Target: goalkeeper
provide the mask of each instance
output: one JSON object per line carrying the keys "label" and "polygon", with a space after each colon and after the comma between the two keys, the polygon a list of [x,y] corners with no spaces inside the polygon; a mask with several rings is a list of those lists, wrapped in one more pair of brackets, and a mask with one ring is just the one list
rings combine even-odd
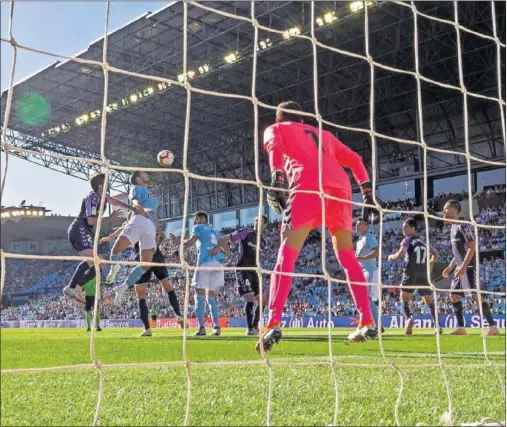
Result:
{"label": "goalkeeper", "polygon": [[[352,227],[352,198],[351,182],[344,169],[350,169],[362,192],[364,202],[373,206],[372,187],[368,174],[360,156],[347,147],[329,132],[322,130],[321,153],[319,153],[319,130],[315,127],[303,124],[300,114],[286,112],[281,109],[302,110],[296,102],[289,101],[279,104],[276,113],[276,123],[267,128],[264,134],[264,147],[268,154],[272,177],[271,187],[281,189],[268,192],[267,200],[273,210],[279,214],[283,211],[281,243],[274,272],[271,276],[268,323],[257,346],[258,351],[263,344],[264,349],[268,350],[281,339],[280,322],[284,306],[290,292],[295,264],[301,249],[310,231],[322,225],[322,202],[319,194],[301,193],[301,190],[319,191],[319,154],[322,158],[322,187],[326,194],[346,201],[324,199],[325,209],[325,223],[331,235],[335,254],[345,272],[356,307],[359,313],[359,322],[358,329],[348,337],[350,342],[359,342],[376,336],[364,273],[354,253]],[[363,208],[363,219],[368,220],[370,208]],[[284,196],[288,186],[288,199]]]}
{"label": "goalkeeper", "polygon": [[[95,277],[89,281],[84,285],[85,301],[86,322],[87,326],[87,331],[91,331],[91,327],[93,315],[93,311],[95,303],[96,289],[96,279]],[[97,315],[97,321],[96,330],[101,332],[100,323],[100,313],[98,310]]]}

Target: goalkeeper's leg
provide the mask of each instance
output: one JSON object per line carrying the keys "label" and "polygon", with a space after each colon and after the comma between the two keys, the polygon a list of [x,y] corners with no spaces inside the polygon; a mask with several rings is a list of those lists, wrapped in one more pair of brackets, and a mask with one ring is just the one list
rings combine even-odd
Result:
{"label": "goalkeeper's leg", "polygon": [[333,245],[337,259],[343,268],[345,272],[351,293],[356,307],[359,313],[359,322],[357,331],[349,336],[349,340],[353,342],[363,341],[368,338],[376,337],[373,318],[371,312],[367,286],[364,274],[360,265],[356,258],[353,248],[352,235],[351,231],[341,229],[337,229],[332,234]]}
{"label": "goalkeeper's leg", "polygon": [[268,350],[281,339],[280,323],[284,307],[290,291],[292,283],[292,274],[301,249],[308,234],[313,227],[308,226],[296,229],[287,228],[282,233],[282,237],[277,260],[271,279],[269,301],[269,314],[267,326],[262,331],[260,339],[255,349],[260,350],[260,345],[263,345],[264,349]]}

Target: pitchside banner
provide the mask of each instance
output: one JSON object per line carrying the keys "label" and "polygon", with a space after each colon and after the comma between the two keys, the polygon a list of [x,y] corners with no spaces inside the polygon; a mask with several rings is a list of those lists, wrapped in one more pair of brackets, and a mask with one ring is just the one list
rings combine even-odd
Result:
{"label": "pitchside banner", "polygon": [[[84,320],[41,320],[39,321],[4,321],[0,323],[3,328],[82,328],[86,326]],[[328,317],[304,317],[298,318],[282,317],[281,328],[328,328]],[[106,319],[101,321],[101,326],[107,328],[143,328],[141,319]],[[242,317],[220,317],[219,322],[220,326],[224,328],[228,327],[247,328],[246,319]],[[357,327],[357,319],[350,317],[331,317],[331,328]],[[402,316],[382,316],[382,325],[387,328],[405,328],[405,322]],[[414,316],[414,328],[432,328],[432,321],[430,316]],[[457,323],[454,315],[440,315],[440,326],[447,328],[457,328]],[[173,318],[157,319],[157,328],[180,328],[177,320]],[[465,315],[466,327],[480,328],[480,315]],[[506,328],[506,318],[502,315],[493,315],[499,328]],[[197,324],[195,318],[188,318],[189,327],[196,328]],[[207,318],[204,323],[207,328],[212,328],[211,319]],[[487,326],[486,320],[483,325]]]}
{"label": "pitchside banner", "polygon": [[[327,317],[304,317],[298,318],[286,317],[282,317],[281,328],[328,328],[329,323]],[[401,316],[382,316],[382,325],[386,328],[405,328],[405,319]],[[331,327],[337,328],[344,327],[357,327],[357,319],[350,317],[331,317]],[[426,316],[414,316],[414,328],[432,328],[432,318],[428,315]],[[445,328],[457,328],[457,323],[455,315],[440,315],[440,325]],[[479,328],[481,323],[479,315],[465,315],[466,327]],[[245,318],[233,317],[229,319],[229,327],[235,327],[246,328],[247,326]],[[505,328],[506,324],[506,318],[502,315],[493,315],[498,327]],[[487,326],[487,322],[483,321],[484,325]]]}

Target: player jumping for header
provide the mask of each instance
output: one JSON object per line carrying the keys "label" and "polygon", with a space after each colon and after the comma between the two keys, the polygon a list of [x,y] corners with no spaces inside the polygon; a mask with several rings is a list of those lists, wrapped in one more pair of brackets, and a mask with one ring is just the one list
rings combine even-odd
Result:
{"label": "player jumping for header", "polygon": [[[453,258],[450,264],[443,271],[442,276],[446,278],[453,272],[455,273],[452,279],[451,290],[464,290],[476,289],[476,281],[475,256],[476,250],[474,229],[472,225],[459,223],[452,223],[450,235]],[[465,321],[462,302],[463,292],[451,292],[451,298],[458,324],[458,328],[450,335],[467,335],[465,327]],[[447,201],[444,207],[444,218],[451,219],[459,219],[459,215],[461,211],[461,204],[456,200],[451,199]],[[483,313],[489,325],[486,335],[491,336],[499,335],[499,331],[496,325],[487,302],[483,299],[482,304]],[[478,297],[476,293],[473,293],[472,297],[474,301],[478,303]]]}
{"label": "player jumping for header", "polygon": [[[94,228],[97,223],[99,212],[104,210],[105,206],[101,208],[101,199],[103,191],[108,191],[104,188],[105,174],[100,173],[92,176],[89,181],[93,190],[83,199],[79,214],[70,225],[68,231],[68,239],[71,244],[81,256],[88,257],[93,257]],[[64,295],[68,296],[82,303],[86,302],[81,288],[95,276],[95,267],[92,261],[82,261],[77,267],[68,285],[63,290]],[[106,196],[106,203],[126,209],[132,210],[135,209],[119,200]],[[106,217],[102,219],[102,223],[109,223],[120,217],[120,211],[113,211],[110,217]]]}
{"label": "player jumping for header", "polygon": [[[278,214],[285,210],[283,215],[281,243],[275,268],[271,278],[268,323],[256,348],[259,352],[261,343],[267,351],[281,339],[280,321],[283,309],[291,288],[292,276],[277,273],[293,273],[300,251],[309,232],[322,224],[322,203],[319,195],[298,192],[302,190],[319,191],[319,130],[303,123],[300,115],[283,111],[282,109],[301,110],[300,106],[295,102],[290,101],[279,104],[276,114],[276,123],[267,128],[264,134],[264,148],[268,152],[272,178],[271,186],[281,190],[268,192],[268,202],[273,210]],[[363,271],[354,254],[352,232],[352,204],[325,198],[325,224],[331,234],[336,257],[345,271],[352,295],[359,314],[358,329],[348,337],[351,342],[359,342],[376,335],[368,298],[368,292]],[[367,171],[359,155],[347,147],[329,132],[322,130],[322,185],[326,194],[334,197],[352,201],[352,192],[349,178],[343,168],[349,168],[361,188],[364,202],[373,206],[372,188]],[[368,219],[370,209],[363,209],[363,219]],[[288,176],[288,199],[284,198]]]}
{"label": "player jumping for header", "polygon": [[[425,242],[417,236],[417,221],[413,218],[407,218],[403,224],[403,229],[404,239],[402,240],[400,249],[394,254],[389,255],[388,261],[396,261],[404,258],[403,272],[401,283],[401,305],[402,313],[406,321],[405,335],[408,336],[412,335],[413,323],[412,314],[409,307],[409,302],[412,298],[413,293],[416,289],[404,288],[407,286],[426,286],[418,289],[420,295],[430,310],[430,314],[434,321],[435,328],[438,333],[442,332],[439,323],[438,316],[435,312],[433,293],[430,287],[430,282],[427,273],[427,268],[426,264],[427,256],[427,250]],[[429,262],[431,266],[438,260],[438,253],[434,248],[430,246],[430,250],[431,258]]]}
{"label": "player jumping for header", "polygon": [[[266,243],[262,236],[262,234],[267,227],[268,219],[264,214],[259,220],[256,216],[253,230],[249,228],[245,228],[237,230],[230,234],[223,237],[221,241],[221,248],[227,252],[229,250],[228,243],[231,241],[240,241],[240,253],[237,267],[246,267],[257,268],[257,233],[259,229],[261,236],[260,245],[260,251],[264,248]],[[247,335],[258,335],[258,327],[260,318],[259,291],[259,280],[257,271],[241,270],[235,272],[238,291],[240,296],[246,299],[245,310],[247,321]],[[215,251],[219,248],[218,246]]]}
{"label": "player jumping for header", "polygon": [[[190,248],[197,243],[198,253],[197,269],[193,275],[192,285],[195,289],[195,310],[198,323],[198,329],[194,336],[205,336],[206,332],[204,320],[204,299],[207,292],[207,301],[210,308],[213,324],[211,335],[219,336],[221,333],[221,329],[219,325],[219,311],[216,296],[217,290],[224,286],[224,270],[200,270],[199,267],[222,267],[225,260],[224,253],[212,254],[212,249],[221,244],[221,238],[219,233],[212,228],[208,221],[208,215],[201,211],[194,214],[194,224],[191,237],[184,241],[184,249]],[[168,235],[175,245],[180,245],[180,239],[172,234]]]}
{"label": "player jumping for header", "polygon": [[[143,171],[136,171],[131,174],[130,180],[132,185],[128,196],[136,210],[129,218],[126,226],[122,229],[121,233],[115,242],[111,251],[110,259],[113,261],[119,261],[123,251],[139,242],[141,251],[140,258],[142,262],[152,262],[157,246],[156,238],[158,225],[158,208],[160,200],[148,189],[149,175]],[[117,287],[116,292],[121,295],[128,287],[132,286],[151,268],[148,266],[143,266],[139,265],[131,271],[125,282]],[[106,279],[106,283],[112,284],[121,266],[118,264],[113,264],[109,273]]]}

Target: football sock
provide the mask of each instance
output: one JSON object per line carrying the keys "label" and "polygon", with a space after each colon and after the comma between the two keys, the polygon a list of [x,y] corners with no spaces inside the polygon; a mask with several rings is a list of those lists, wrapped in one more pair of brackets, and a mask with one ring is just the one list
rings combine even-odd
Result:
{"label": "football sock", "polygon": [[483,314],[487,321],[490,327],[491,326],[496,326],[496,324],[493,317],[489,307],[489,305],[486,301],[482,301],[482,306]]}
{"label": "football sock", "polygon": [[353,250],[349,249],[350,250],[339,250],[335,251],[336,258],[344,269],[352,296],[360,317],[358,326],[361,327],[372,325],[373,321],[371,312],[367,286],[360,284],[361,283],[365,284],[366,282],[364,274]]}
{"label": "football sock", "polygon": [[370,303],[370,308],[374,323],[377,324],[378,320],[378,301],[371,300]]}
{"label": "football sock", "polygon": [[208,304],[210,308],[211,315],[214,327],[215,326],[219,326],[219,313],[218,304],[215,296],[208,296],[207,299]]}
{"label": "football sock", "polygon": [[461,327],[465,327],[465,322],[463,309],[463,305],[461,300],[457,301],[459,302],[454,302],[452,303],[454,308],[455,315],[457,319],[458,327],[463,328]]}
{"label": "football sock", "polygon": [[150,328],[149,317],[149,313],[147,305],[146,300],[145,298],[140,298],[138,301],[140,313],[140,317],[143,323],[145,329],[149,329]]}
{"label": "football sock", "polygon": [[260,304],[257,304],[254,314],[253,325],[254,328],[257,329],[259,328],[259,324],[261,312],[260,309]]}
{"label": "football sock", "polygon": [[408,301],[403,302],[402,300],[401,305],[401,311],[405,319],[408,320],[412,317],[412,313],[411,313],[409,305],[409,301]]}
{"label": "football sock", "polygon": [[92,315],[91,311],[86,311],[86,319],[87,329],[90,329],[91,327],[91,319]]}
{"label": "football sock", "polygon": [[254,319],[254,302],[248,301],[247,301],[245,305],[245,310],[247,322],[247,326],[249,330],[253,329]]}
{"label": "football sock", "polygon": [[176,315],[181,317],[182,316],[178,299],[176,292],[174,290],[170,290],[172,291],[167,292],[170,304],[174,311]]}
{"label": "football sock", "polygon": [[90,267],[86,261],[82,261],[76,268],[76,269],[70,281],[69,286],[74,289],[79,285],[82,286],[82,284],[86,283],[86,281],[83,281],[85,274]]}
{"label": "football sock", "polygon": [[290,291],[292,283],[292,276],[276,274],[278,272],[289,273],[293,273],[295,265],[300,252],[286,245],[282,244],[279,249],[277,261],[274,271],[271,275],[270,293],[269,300],[269,315],[267,327],[271,328],[279,325],[284,307]]}
{"label": "football sock", "polygon": [[204,328],[205,324],[204,323],[204,303],[205,303],[203,295],[197,294],[195,298],[196,302],[195,307],[196,317],[198,321],[198,324],[199,328]]}

